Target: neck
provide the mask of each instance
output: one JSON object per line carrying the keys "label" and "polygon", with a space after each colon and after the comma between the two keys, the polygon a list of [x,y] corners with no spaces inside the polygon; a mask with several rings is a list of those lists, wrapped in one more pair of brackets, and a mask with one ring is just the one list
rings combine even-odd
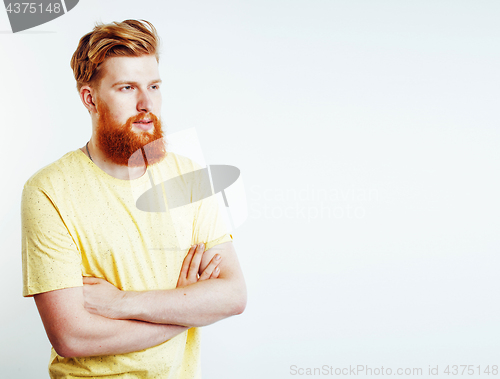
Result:
{"label": "neck", "polygon": [[125,180],[132,180],[140,178],[141,176],[145,174],[147,168],[146,165],[135,167],[131,167],[127,166],[119,165],[110,161],[105,155],[98,147],[92,137],[88,143],[88,155],[87,152],[87,145],[81,148],[81,149],[98,167],[109,175],[115,178]]}

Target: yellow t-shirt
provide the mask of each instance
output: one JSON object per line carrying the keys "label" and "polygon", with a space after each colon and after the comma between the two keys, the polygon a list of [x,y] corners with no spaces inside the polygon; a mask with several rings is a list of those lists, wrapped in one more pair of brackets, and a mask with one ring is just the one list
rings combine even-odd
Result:
{"label": "yellow t-shirt", "polygon": [[[75,150],[39,171],[25,183],[22,200],[23,297],[63,288],[82,286],[82,275],[103,278],[120,289],[137,291],[175,288],[183,260],[191,245],[204,242],[207,249],[232,239],[218,209],[218,205],[214,196],[195,201],[203,197],[200,193],[207,190],[191,175],[189,180],[182,180],[184,174],[198,170],[198,166],[187,158],[171,153],[160,163],[150,166],[147,173],[137,180],[121,180],[110,176],[100,169],[80,150]],[[52,378],[94,377],[121,378],[200,378],[200,333],[198,328],[191,329],[158,346],[127,354],[80,358],[62,358],[52,348],[49,369]],[[159,189],[152,201],[158,203],[151,212],[138,209],[138,198],[153,187]],[[169,208],[169,202],[186,205]]]}

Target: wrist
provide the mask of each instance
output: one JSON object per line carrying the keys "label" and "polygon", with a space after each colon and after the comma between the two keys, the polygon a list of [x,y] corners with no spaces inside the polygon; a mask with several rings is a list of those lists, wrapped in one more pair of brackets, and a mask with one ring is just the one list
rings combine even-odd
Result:
{"label": "wrist", "polygon": [[139,316],[137,304],[136,297],[140,294],[135,291],[121,291],[121,296],[117,300],[115,304],[115,310],[119,319],[139,319]]}

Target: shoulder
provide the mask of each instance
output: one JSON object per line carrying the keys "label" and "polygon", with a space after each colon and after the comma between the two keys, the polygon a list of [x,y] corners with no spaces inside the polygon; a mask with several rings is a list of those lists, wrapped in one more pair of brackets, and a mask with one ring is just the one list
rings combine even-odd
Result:
{"label": "shoulder", "polygon": [[52,187],[60,184],[73,176],[79,174],[86,164],[84,154],[79,149],[74,151],[69,152],[56,161],[40,169],[26,181],[25,186],[39,187],[40,188]]}

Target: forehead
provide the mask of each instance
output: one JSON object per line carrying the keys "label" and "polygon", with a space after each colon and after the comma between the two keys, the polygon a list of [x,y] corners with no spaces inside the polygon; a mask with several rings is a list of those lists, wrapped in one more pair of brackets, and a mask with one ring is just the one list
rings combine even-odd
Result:
{"label": "forehead", "polygon": [[133,57],[115,57],[107,58],[100,67],[101,73],[101,84],[112,85],[117,82],[129,81],[140,82],[149,82],[160,79],[157,58],[153,55],[143,55],[145,56]]}

